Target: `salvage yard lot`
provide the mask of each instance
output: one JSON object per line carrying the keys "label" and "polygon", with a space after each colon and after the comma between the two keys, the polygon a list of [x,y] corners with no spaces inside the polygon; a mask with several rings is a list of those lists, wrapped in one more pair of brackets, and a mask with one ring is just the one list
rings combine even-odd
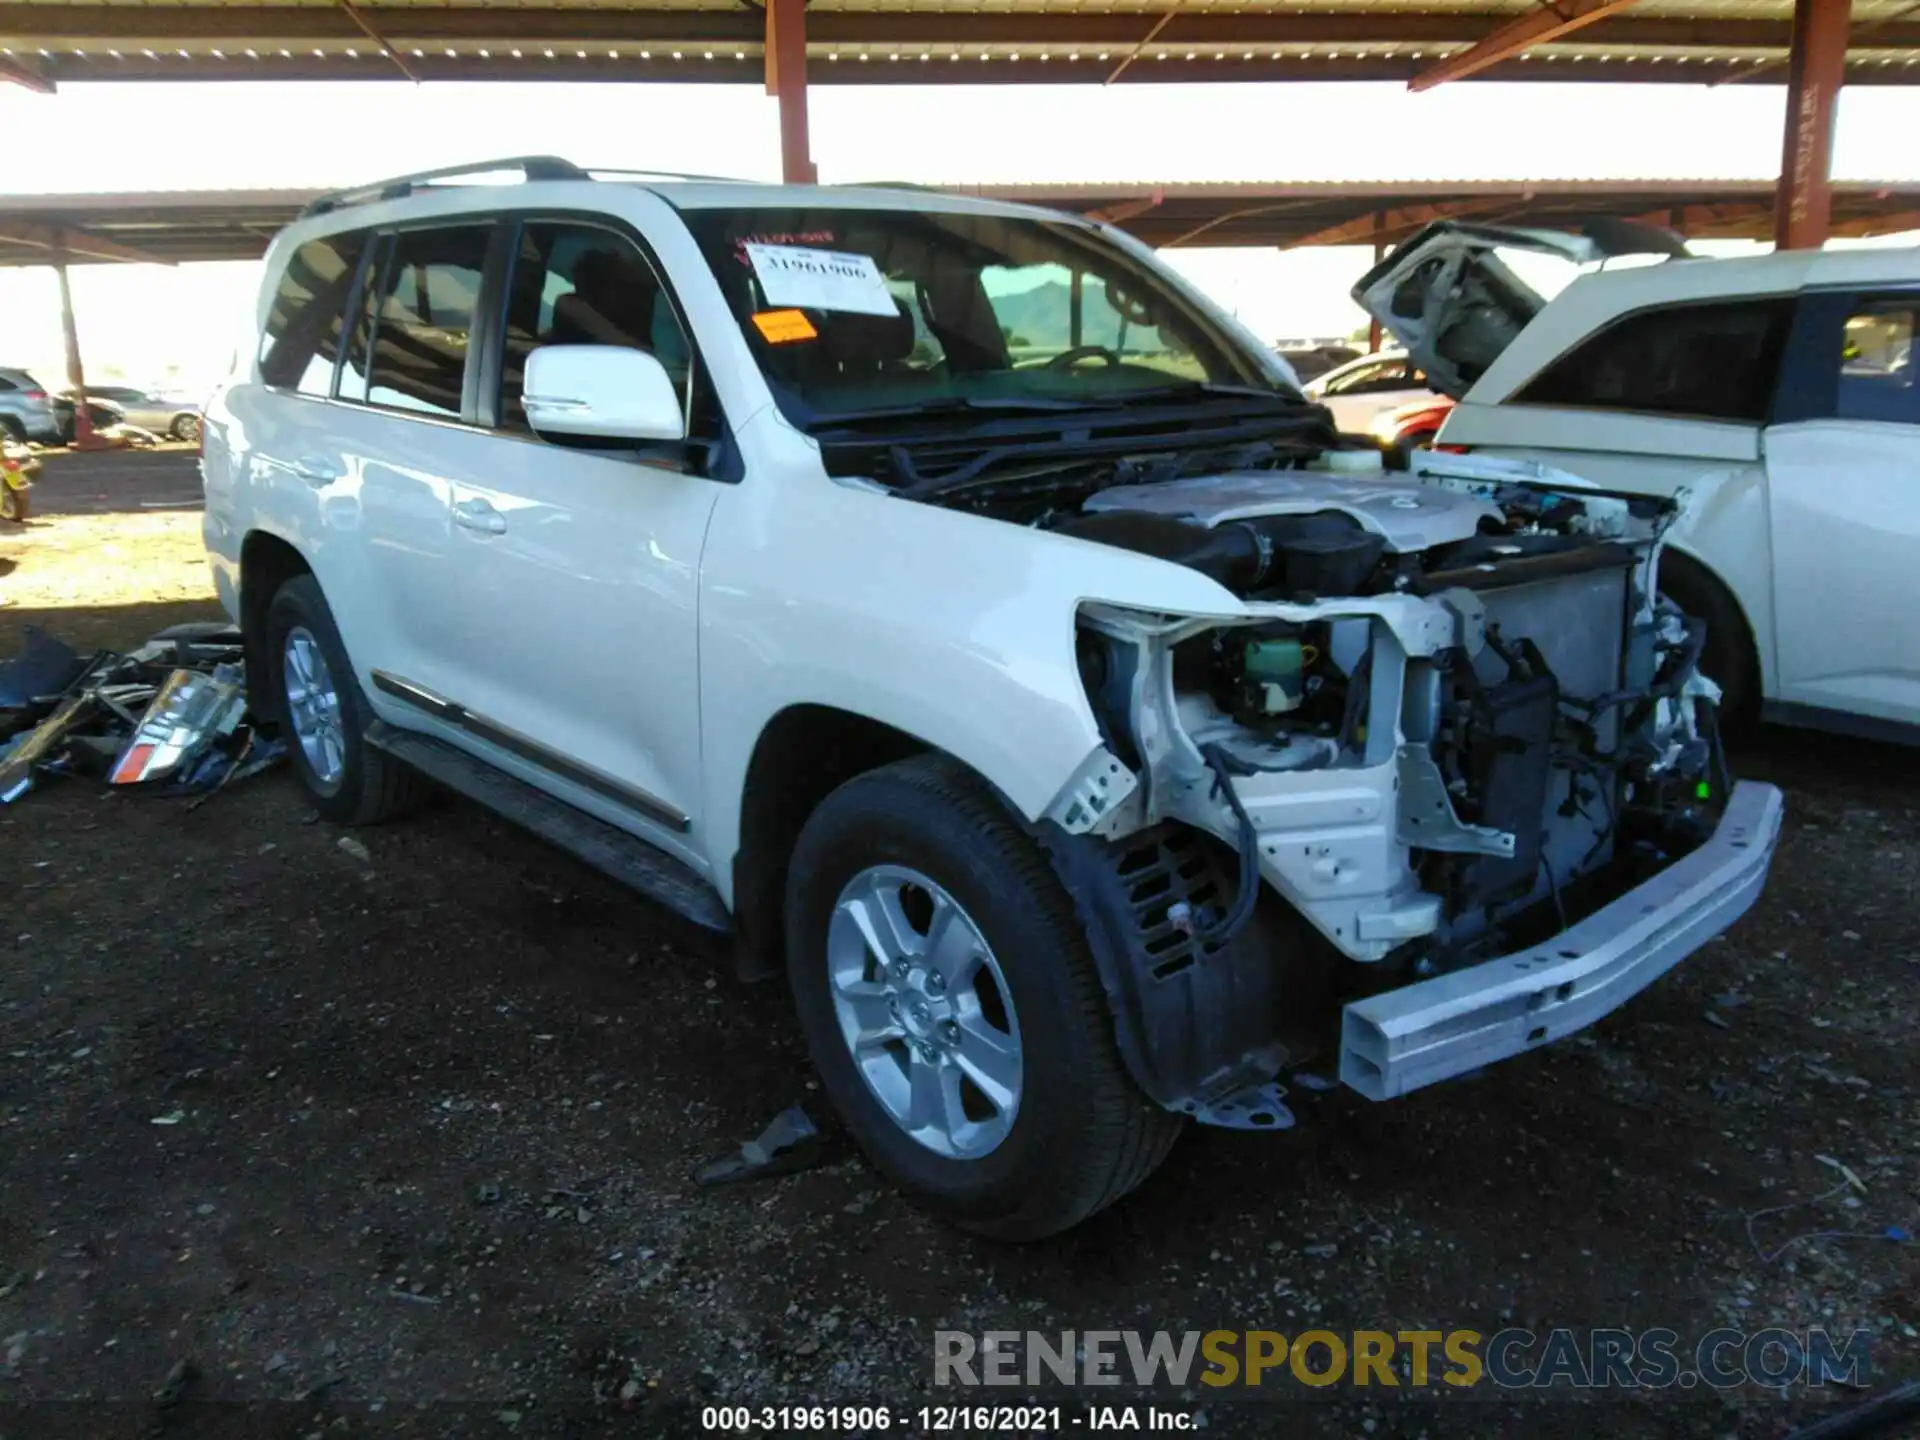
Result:
{"label": "salvage yard lot", "polygon": [[[463,802],[358,835],[364,858],[311,816],[284,772],[247,782],[202,807],[51,782],[0,814],[0,1405],[54,1398],[104,1404],[35,1409],[28,1434],[211,1434],[238,1414],[194,1402],[257,1401],[274,1432],[544,1434],[595,1414],[635,1434],[694,1430],[701,1402],[927,1399],[933,1329],[1425,1329],[1584,1326],[1870,1329],[1882,1377],[1920,1375],[1920,1259],[1886,1238],[1800,1239],[1806,1232],[1920,1230],[1920,1133],[1912,1083],[1920,965],[1920,753],[1770,731],[1740,767],[1788,789],[1787,827],[1769,891],[1747,921],[1591,1033],[1466,1081],[1385,1105],[1296,1090],[1299,1127],[1273,1136],[1195,1130],[1141,1192],[1068,1236],[1026,1248],[996,1247],[924,1220],[845,1150],[820,1168],[769,1182],[702,1190],[692,1173],[797,1098],[822,1116],[780,985],[742,986],[723,953],[667,915]],[[81,646],[133,644],[161,625],[211,615],[192,513],[60,514],[61,459],[35,493],[51,519],[0,534],[0,656],[35,622]],[[1553,1435],[1777,1436],[1824,1405],[1762,1392],[1416,1404],[1403,1390],[1231,1409],[1203,1389],[1170,1404],[1207,1411],[1210,1434]],[[1825,1155],[1852,1168],[1865,1192],[1747,1219],[1834,1190]],[[152,1397],[171,1373],[187,1404],[163,1412]]]}

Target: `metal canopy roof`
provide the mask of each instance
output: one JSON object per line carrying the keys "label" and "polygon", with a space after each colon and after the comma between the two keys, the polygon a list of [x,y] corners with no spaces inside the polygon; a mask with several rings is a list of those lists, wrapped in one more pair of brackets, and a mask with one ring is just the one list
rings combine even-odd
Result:
{"label": "metal canopy roof", "polygon": [[[1154,246],[1289,246],[1396,242],[1433,219],[1452,216],[1488,221],[1568,225],[1599,216],[1635,217],[1671,226],[1692,238],[1768,238],[1775,185],[1761,180],[1548,180],[1492,181],[947,186],[950,191],[1086,213],[1114,221]],[[0,266],[48,264],[62,243],[75,262],[245,260],[261,256],[270,237],[323,191],[270,190],[0,197]],[[1920,182],[1841,181],[1833,185],[1834,234],[1860,236],[1920,228]]]}
{"label": "metal canopy roof", "polygon": [[[1282,246],[1395,243],[1440,218],[1570,227],[1597,217],[1633,218],[1669,227],[1690,238],[1771,239],[1776,183],[1765,179],[1594,180],[1525,179],[1225,184],[1012,185],[947,188],[1095,215],[1115,222],[1155,247],[1192,246]],[[1832,187],[1833,236],[1871,236],[1920,228],[1920,181],[1834,181]]]}
{"label": "metal canopy roof", "polygon": [[[1396,80],[1427,84],[1469,73],[1483,78],[1718,83],[1753,77],[1784,79],[1793,0],[1561,0],[1544,10],[1532,0],[1097,0],[1098,9],[1071,0],[814,0],[805,12],[810,78],[814,84],[1280,80]],[[0,76],[31,84],[120,79],[423,79],[762,81],[766,16],[755,0],[455,0],[239,0],[222,4],[197,0],[0,0]],[[1855,0],[1846,83],[1920,83],[1920,9],[1908,0]]]}

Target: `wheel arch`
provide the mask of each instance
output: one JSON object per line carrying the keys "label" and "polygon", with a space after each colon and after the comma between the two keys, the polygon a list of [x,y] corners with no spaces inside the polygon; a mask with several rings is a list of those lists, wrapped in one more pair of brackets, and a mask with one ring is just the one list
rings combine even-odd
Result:
{"label": "wheel arch", "polygon": [[298,575],[313,573],[311,564],[297,548],[277,534],[255,529],[247,534],[241,546],[239,600],[240,622],[244,644],[246,680],[250,703],[256,714],[272,713],[269,700],[271,689],[264,642],[268,611],[274,597],[286,581]]}
{"label": "wheel arch", "polygon": [[927,741],[871,717],[824,704],[797,703],[774,713],[759,732],[748,762],[740,800],[738,844],[732,860],[732,897],[741,973],[746,978],[765,978],[781,971],[784,948],[784,901],[789,859],[806,820],[827,796],[851,778],[904,758],[938,749]]}
{"label": "wheel arch", "polygon": [[1770,658],[1762,644],[1752,614],[1742,602],[1736,588],[1726,581],[1713,566],[1694,553],[1669,543],[1661,550],[1659,583],[1664,593],[1670,580],[1678,582],[1678,588],[1713,597],[1738,619],[1741,629],[1738,639],[1744,648],[1744,656],[1759,691],[1751,700],[1758,703],[1773,691]]}

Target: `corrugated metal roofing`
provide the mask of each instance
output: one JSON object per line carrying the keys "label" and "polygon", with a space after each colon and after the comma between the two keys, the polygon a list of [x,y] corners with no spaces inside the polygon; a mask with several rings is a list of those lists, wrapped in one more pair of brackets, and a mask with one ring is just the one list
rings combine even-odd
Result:
{"label": "corrugated metal roofing", "polygon": [[[1598,217],[1632,218],[1668,226],[1692,238],[1768,238],[1771,234],[1774,182],[1754,179],[1652,180],[1536,179],[1507,181],[1429,181],[1008,185],[946,185],[948,191],[1107,217],[1152,245],[1279,246],[1397,242],[1433,219],[1451,216],[1484,221],[1570,227]],[[0,266],[46,264],[63,237],[77,261],[151,258],[173,261],[248,259],[260,256],[272,235],[321,192],[311,189],[0,197]],[[1862,236],[1920,229],[1920,181],[1851,181],[1833,183],[1834,235]]]}
{"label": "corrugated metal roofing", "polygon": [[[764,16],[743,0],[457,0],[381,0],[349,6],[330,0],[114,0],[14,0],[0,4],[0,61],[45,80],[134,79],[543,79],[759,82],[764,74]],[[814,0],[807,13],[812,80],[822,84],[976,82],[1152,81],[1405,79],[1538,8],[1529,0],[1038,0]],[[1484,71],[1484,78],[1722,82],[1753,71],[1778,80],[1791,33],[1792,0],[1643,0]],[[1849,83],[1920,83],[1920,10],[1906,0],[1854,0]]]}

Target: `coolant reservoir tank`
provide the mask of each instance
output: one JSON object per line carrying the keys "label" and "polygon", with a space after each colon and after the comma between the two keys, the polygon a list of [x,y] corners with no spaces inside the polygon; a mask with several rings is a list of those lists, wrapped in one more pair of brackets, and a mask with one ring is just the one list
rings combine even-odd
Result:
{"label": "coolant reservoir tank", "polygon": [[1292,711],[1300,705],[1303,692],[1303,673],[1310,648],[1295,639],[1254,639],[1245,644],[1243,655],[1243,705],[1257,714],[1274,715]]}

